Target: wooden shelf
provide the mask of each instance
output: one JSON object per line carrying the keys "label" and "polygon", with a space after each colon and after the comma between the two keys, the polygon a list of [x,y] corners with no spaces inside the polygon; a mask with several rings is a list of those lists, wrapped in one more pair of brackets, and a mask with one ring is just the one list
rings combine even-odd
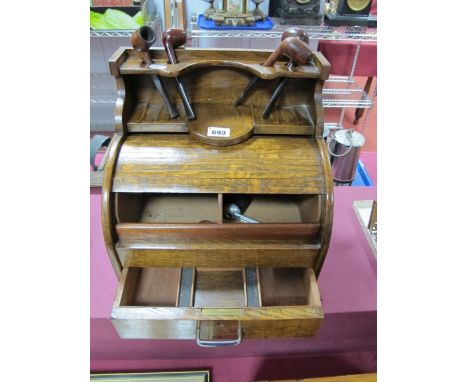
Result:
{"label": "wooden shelf", "polygon": [[124,56],[123,61],[119,69],[120,74],[148,74],[152,75],[157,74],[166,77],[176,77],[187,73],[197,68],[216,67],[230,67],[244,70],[254,75],[263,79],[274,79],[283,77],[298,78],[321,78],[321,73],[320,68],[315,65],[315,62],[319,62],[316,57],[318,53],[315,53],[314,60],[308,65],[296,67],[292,69],[287,69],[288,59],[284,58],[276,63],[273,67],[266,67],[262,65],[271,53],[270,51],[262,51],[216,50],[210,51],[210,59],[206,59],[206,49],[198,51],[195,49],[177,49],[177,53],[180,63],[176,64],[169,64],[162,48],[154,48],[150,50],[153,61],[153,65],[149,67],[144,63],[138,53],[130,49],[120,53],[120,57]]}
{"label": "wooden shelf", "polygon": [[[242,106],[236,107],[226,104],[202,103],[204,104],[193,104],[194,109],[197,116],[196,120],[188,122],[189,133],[199,140],[208,144],[216,146],[226,146],[236,144],[244,141],[250,137],[253,131],[253,125],[252,110],[251,106]],[[224,132],[228,132],[228,137],[214,137],[209,135],[209,128],[222,128]]]}
{"label": "wooden shelf", "polygon": [[283,108],[275,108],[268,119],[264,119],[263,116],[264,106],[253,105],[253,114],[254,134],[281,134],[312,135],[314,130],[314,125],[312,115],[312,110],[308,107],[304,105],[281,107]]}
{"label": "wooden shelf", "polygon": [[261,135],[275,134],[286,135],[313,135],[314,127],[311,108],[304,105],[291,106],[275,108],[268,119],[263,119],[264,106],[253,105],[236,107],[226,104],[200,103],[194,103],[193,107],[198,119],[189,123],[185,117],[185,113],[181,104],[176,105],[180,117],[171,119],[164,105],[145,102],[138,102],[128,121],[127,126],[129,132],[167,132],[180,133],[189,131],[203,141],[207,127],[212,126],[230,128],[234,139],[241,137],[248,137],[251,133]]}
{"label": "wooden shelf", "polygon": [[128,132],[187,132],[188,130],[184,111],[182,105],[175,105],[179,113],[178,118],[171,119],[166,107],[162,104],[157,104],[145,102],[138,102],[127,123]]}

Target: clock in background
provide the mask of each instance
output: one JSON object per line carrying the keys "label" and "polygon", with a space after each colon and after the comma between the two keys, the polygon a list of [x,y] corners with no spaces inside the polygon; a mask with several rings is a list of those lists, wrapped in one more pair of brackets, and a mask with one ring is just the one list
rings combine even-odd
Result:
{"label": "clock in background", "polygon": [[335,12],[335,6],[330,7],[333,10],[325,15],[325,24],[336,26],[342,25],[355,26],[377,27],[377,18],[369,13],[372,6],[372,0],[338,0],[331,3],[337,3]]}
{"label": "clock in background", "polygon": [[325,4],[325,0],[270,0],[269,15],[273,17],[280,17],[280,24],[309,25],[320,25],[323,19]]}
{"label": "clock in background", "polygon": [[356,16],[354,15],[363,16],[369,16],[370,11],[372,3],[372,0],[339,0],[337,8],[337,13],[341,15],[347,15]]}

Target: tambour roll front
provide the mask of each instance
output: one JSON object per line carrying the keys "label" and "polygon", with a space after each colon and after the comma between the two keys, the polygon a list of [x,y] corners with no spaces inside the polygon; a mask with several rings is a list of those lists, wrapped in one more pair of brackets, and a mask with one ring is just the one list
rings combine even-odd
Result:
{"label": "tambour roll front", "polygon": [[[273,67],[264,66],[272,51],[176,49],[178,63],[169,63],[164,49],[149,49],[151,64],[143,62],[140,52],[122,47],[110,59],[110,69],[116,79],[118,94],[115,117],[115,134],[110,145],[102,189],[102,218],[106,247],[119,282],[111,319],[122,338],[173,338],[196,339],[201,346],[237,345],[243,338],[270,338],[314,335],[324,317],[316,279],[324,262],[331,234],[333,201],[331,169],[323,136],[322,85],[328,77],[329,64],[320,53],[312,53],[306,65],[288,66],[289,57],[279,55]],[[161,94],[154,85],[154,76],[158,76],[179,116],[170,115]],[[263,111],[283,78],[289,78],[268,117],[264,118]],[[241,105],[234,105],[253,75],[260,79],[245,97]],[[180,80],[195,117],[188,118],[180,93]]]}

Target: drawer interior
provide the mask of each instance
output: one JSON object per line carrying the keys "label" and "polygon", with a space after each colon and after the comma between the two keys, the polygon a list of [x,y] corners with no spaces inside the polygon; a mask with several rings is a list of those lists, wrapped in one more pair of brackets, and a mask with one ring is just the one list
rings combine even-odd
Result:
{"label": "drawer interior", "polygon": [[128,306],[147,306],[170,307],[176,307],[178,299],[181,268],[129,268],[126,277],[126,281],[123,287],[121,301],[121,305]]}
{"label": "drawer interior", "polygon": [[229,205],[234,204],[238,206],[242,214],[259,221],[259,223],[318,223],[320,220],[320,195],[270,195],[266,194],[256,195],[243,195],[227,194],[223,196],[224,223],[239,223],[239,220],[228,219],[227,212]]}
{"label": "drawer interior", "polygon": [[312,294],[310,289],[311,287],[309,270],[304,268],[259,268],[260,279],[261,300],[263,306],[278,306],[309,305],[313,305]]}
{"label": "drawer interior", "polygon": [[218,219],[217,213],[218,209],[218,198],[217,194],[163,194],[141,193],[117,193],[115,197],[116,209],[116,218],[118,223],[183,223],[216,222]]}
{"label": "drawer interior", "polygon": [[196,275],[193,302],[193,306],[197,308],[214,307],[241,307],[246,305],[243,277],[243,273],[242,269],[226,270],[198,269]]}
{"label": "drawer interior", "polygon": [[255,307],[288,306],[301,306],[320,305],[320,299],[313,269],[309,268],[177,268],[136,268],[132,267],[124,269],[116,299],[116,306],[184,307],[189,308],[232,308]]}
{"label": "drawer interior", "polygon": [[296,195],[240,194],[180,194],[146,193],[115,193],[115,211],[117,223],[139,223],[154,224],[177,223],[243,223],[227,213],[229,206],[234,204],[238,207],[241,213],[262,223],[319,223],[321,216],[321,195]]}

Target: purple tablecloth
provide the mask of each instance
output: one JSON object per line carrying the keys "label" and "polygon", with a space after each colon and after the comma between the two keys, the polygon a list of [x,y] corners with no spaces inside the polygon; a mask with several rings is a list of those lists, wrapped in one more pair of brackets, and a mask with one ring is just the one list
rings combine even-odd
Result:
{"label": "purple tablecloth", "polygon": [[[205,366],[210,368],[221,376],[228,372],[223,364],[227,358],[238,357],[238,365],[245,360],[255,365],[267,365],[263,374],[247,368],[243,375],[247,378],[254,376],[269,377],[269,371],[276,369],[274,359],[287,365],[299,362],[298,368],[291,376],[311,375],[309,365],[312,360],[329,359],[316,367],[316,375],[333,375],[332,370],[363,372],[376,371],[376,261],[359,224],[352,206],[354,200],[372,199],[376,197],[376,187],[335,187],[334,225],[329,251],[319,281],[325,316],[324,322],[315,337],[309,338],[265,340],[245,340],[236,348],[200,348],[191,340],[121,340],[109,320],[117,283],[104,246],[100,218],[100,189],[93,189],[91,195],[91,367],[93,371],[128,370],[183,369]],[[231,363],[232,370],[242,370]],[[333,353],[339,358],[330,358]]]}

